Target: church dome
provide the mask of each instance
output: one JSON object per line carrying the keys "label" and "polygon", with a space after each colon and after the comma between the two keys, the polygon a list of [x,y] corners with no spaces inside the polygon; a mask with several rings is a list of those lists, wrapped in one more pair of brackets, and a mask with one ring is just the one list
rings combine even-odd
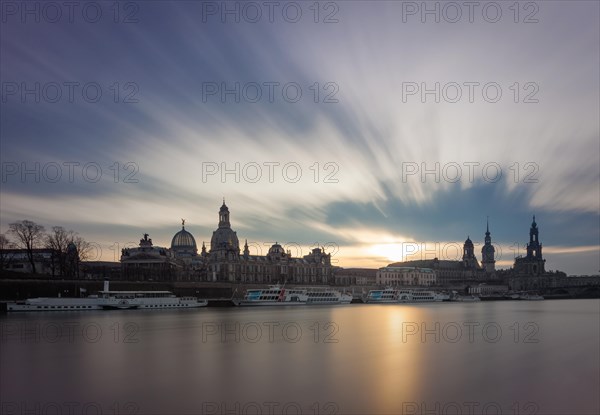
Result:
{"label": "church dome", "polygon": [[285,254],[284,248],[279,244],[277,242],[271,246],[268,252],[269,255],[280,255]]}
{"label": "church dome", "polygon": [[470,240],[470,235],[465,242],[465,245],[471,245],[473,244],[471,238]]}
{"label": "church dome", "polygon": [[226,249],[230,249],[239,250],[239,241],[236,233],[231,228],[227,227],[222,227],[214,231],[211,240],[211,250]]}
{"label": "church dome", "polygon": [[174,235],[171,244],[171,249],[177,250],[186,249],[197,250],[197,247],[195,239],[191,233],[185,230],[185,229],[182,225],[182,229]]}
{"label": "church dome", "polygon": [[284,249],[281,245],[276,242],[276,243],[271,246],[268,252],[267,257],[274,261],[278,261],[288,257]]}

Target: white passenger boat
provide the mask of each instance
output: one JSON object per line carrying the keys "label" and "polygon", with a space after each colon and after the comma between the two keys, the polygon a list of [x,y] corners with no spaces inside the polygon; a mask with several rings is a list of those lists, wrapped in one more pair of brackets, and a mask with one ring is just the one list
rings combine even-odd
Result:
{"label": "white passenger boat", "polygon": [[94,310],[102,310],[102,300],[96,296],[90,296],[83,298],[63,298],[59,297],[53,298],[46,298],[44,297],[27,299],[23,301],[11,302],[7,303],[7,311],[71,311]]}
{"label": "white passenger boat", "polygon": [[353,298],[352,294],[347,293],[343,293],[337,290],[332,289],[325,287],[312,287],[305,290],[307,297],[307,304],[350,304]]}
{"label": "white passenger boat", "polygon": [[172,293],[168,291],[110,291],[108,281],[105,281],[103,290],[99,292],[99,295],[93,295],[82,298],[33,298],[23,301],[7,303],[7,311],[78,311],[112,309],[148,309],[181,308],[193,308],[206,306],[208,302],[194,297],[177,297]]}
{"label": "white passenger boat", "polygon": [[248,289],[245,294],[244,298],[233,302],[240,306],[266,306],[289,305],[303,305],[307,304],[308,296],[306,290],[298,289],[286,289],[285,287],[274,285],[264,289]]}
{"label": "white passenger boat", "polygon": [[366,303],[398,303],[398,291],[391,288],[386,288],[379,290],[370,290],[365,300]]}
{"label": "white passenger boat", "polygon": [[193,297],[178,297],[169,291],[101,291],[101,307],[104,309],[162,309],[167,308],[171,309],[182,308],[195,308],[207,306],[208,302],[204,300]]}
{"label": "white passenger boat", "polygon": [[371,303],[409,303],[432,302],[440,302],[445,300],[448,297],[434,291],[425,290],[403,289],[396,289],[390,287],[378,290],[370,290],[364,302]]}
{"label": "white passenger boat", "polygon": [[352,294],[341,293],[337,290],[325,287],[297,288],[286,288],[285,286],[273,285],[263,289],[248,289],[243,299],[235,301],[235,304],[241,306],[265,306],[298,305],[338,304],[349,304],[352,300]]}

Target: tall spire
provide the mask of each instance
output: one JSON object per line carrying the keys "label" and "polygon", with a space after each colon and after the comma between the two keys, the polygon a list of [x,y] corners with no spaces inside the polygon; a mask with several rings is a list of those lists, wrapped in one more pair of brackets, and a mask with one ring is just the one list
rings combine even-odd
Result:
{"label": "tall spire", "polygon": [[539,241],[539,228],[537,228],[537,224],[535,221],[535,215],[533,215],[533,221],[531,225],[530,232],[530,240],[527,246],[527,257],[536,257],[542,258],[541,249],[542,245]]}
{"label": "tall spire", "polygon": [[491,242],[491,238],[489,228],[489,216],[487,216],[486,223],[485,243],[481,250],[482,254],[482,265],[486,273],[493,273],[495,270],[495,249]]}

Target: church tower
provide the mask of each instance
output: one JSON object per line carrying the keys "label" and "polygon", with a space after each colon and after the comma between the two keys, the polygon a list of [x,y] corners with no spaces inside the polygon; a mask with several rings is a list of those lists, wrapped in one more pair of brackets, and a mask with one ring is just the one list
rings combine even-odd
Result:
{"label": "church tower", "polygon": [[228,207],[226,206],[225,201],[223,198],[223,203],[220,209],[219,214],[219,223],[218,227],[221,228],[230,228],[229,213]]}
{"label": "church tower", "polygon": [[537,227],[537,224],[535,220],[535,214],[533,217],[533,221],[530,228],[530,240],[527,246],[527,257],[542,260],[542,245],[539,241],[538,236],[539,238],[539,231]]}
{"label": "church tower", "polygon": [[470,269],[474,269],[478,268],[478,263],[476,258],[474,254],[474,246],[469,236],[463,246],[463,263],[466,268]]}
{"label": "church tower", "polygon": [[482,248],[482,265],[486,273],[493,273],[495,270],[495,249],[491,242],[491,238],[489,228],[489,218],[486,226],[486,230],[484,244]]}
{"label": "church tower", "polygon": [[527,244],[525,257],[516,257],[515,262],[514,269],[517,275],[539,276],[545,273],[545,260],[542,255],[542,245],[539,241],[539,231],[534,214],[529,234],[530,234],[530,240]]}
{"label": "church tower", "polygon": [[243,253],[244,258],[247,259],[248,259],[250,255],[248,243],[247,245],[247,240],[246,238]]}
{"label": "church tower", "polygon": [[209,255],[209,276],[214,281],[234,281],[239,267],[232,265],[240,260],[240,252],[239,241],[236,232],[231,229],[229,210],[223,199],[223,203],[219,210],[219,220],[218,227],[213,233],[211,240]]}

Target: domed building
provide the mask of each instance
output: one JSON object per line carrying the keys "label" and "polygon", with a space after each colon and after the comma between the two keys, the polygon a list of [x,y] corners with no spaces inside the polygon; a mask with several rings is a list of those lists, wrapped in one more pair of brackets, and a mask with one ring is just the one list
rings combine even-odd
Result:
{"label": "domed building", "polygon": [[468,237],[463,246],[463,261],[465,269],[479,269],[480,267],[476,257],[474,253],[474,245],[472,241],[469,236]]}
{"label": "domed building", "polygon": [[292,256],[287,254],[282,246],[277,242],[271,246],[268,252],[267,256],[270,260],[275,261],[277,261],[285,258],[288,256]]}
{"label": "domed building", "polygon": [[210,256],[211,261],[234,260],[240,255],[239,241],[237,235],[231,228],[229,217],[230,215],[229,210],[223,199],[223,203],[219,211],[219,220],[218,229],[214,231],[211,239]]}
{"label": "domed building", "polygon": [[332,276],[331,254],[327,254],[320,248],[313,249],[311,253],[300,258],[292,257],[290,251],[286,251],[282,245],[278,243],[273,244],[266,255],[251,255],[247,240],[244,246],[244,251],[240,253],[239,240],[235,231],[231,229],[229,210],[224,200],[219,212],[219,226],[213,233],[211,240],[210,251],[206,253],[203,245],[201,258],[206,259],[206,280],[215,281],[271,284],[275,283],[314,284],[327,284]]}
{"label": "domed building", "polygon": [[121,265],[122,277],[124,280],[141,281],[174,281],[178,280],[184,265],[183,262],[175,258],[172,252],[166,248],[153,245],[152,240],[146,232],[139,243],[139,247],[123,248],[121,254]]}
{"label": "domed building", "polygon": [[315,248],[307,255],[300,257],[292,257],[291,253],[278,243],[273,244],[266,255],[262,255],[258,245],[258,255],[251,255],[247,240],[241,254],[238,236],[231,228],[229,210],[224,200],[220,208],[218,228],[213,232],[209,251],[203,243],[200,255],[194,236],[185,229],[185,220],[182,219],[182,227],[173,237],[169,249],[155,246],[145,233],[138,248],[127,248],[122,250],[121,261],[124,279],[130,280],[163,281],[210,281],[271,284],[275,283],[314,284],[326,284],[332,279],[333,269],[331,262],[331,254],[327,254],[322,248]]}
{"label": "domed building", "polygon": [[[403,261],[390,264],[388,267],[393,269],[410,267],[417,268],[426,268],[434,271],[436,283],[442,285],[463,284],[469,282],[473,283],[487,280],[491,278],[495,278],[495,274],[491,272],[486,273],[475,256],[475,246],[469,235],[462,246],[462,257],[460,261],[458,255],[456,259],[440,259],[436,257],[432,259],[424,259]],[[491,253],[493,262],[493,249],[489,235],[489,227],[488,225],[486,236],[486,245],[485,252]],[[448,256],[450,251],[446,248],[452,247],[452,244],[448,244],[443,253]],[[487,268],[493,268],[493,264],[489,264]],[[390,272],[389,269],[384,272]]]}
{"label": "domed building", "polygon": [[191,233],[185,230],[185,221],[186,220],[182,219],[182,229],[173,236],[170,249],[174,253],[175,257],[183,259],[190,258],[197,256],[198,252],[197,245],[195,239]]}

